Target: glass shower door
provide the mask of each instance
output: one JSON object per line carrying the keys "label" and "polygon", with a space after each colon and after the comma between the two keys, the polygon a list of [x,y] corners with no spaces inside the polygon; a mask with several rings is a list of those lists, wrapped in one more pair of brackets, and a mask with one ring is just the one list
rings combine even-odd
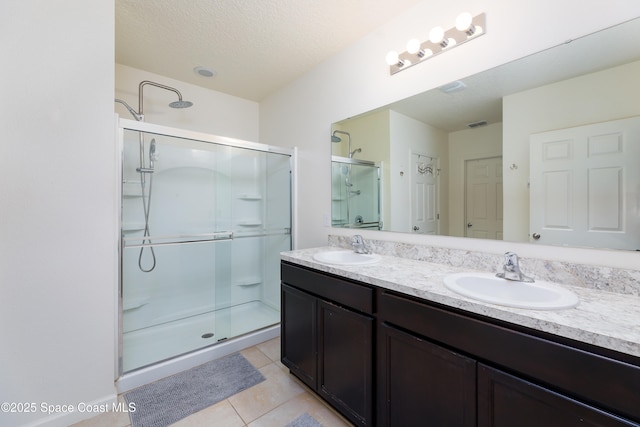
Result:
{"label": "glass shower door", "polygon": [[332,225],[336,227],[365,228],[381,229],[380,207],[380,167],[372,162],[334,156],[332,160]]}
{"label": "glass shower door", "polygon": [[122,372],[126,372],[220,342],[279,322],[279,294],[278,259],[274,259],[273,251],[290,250],[290,156],[250,149],[196,141],[164,135],[125,130],[123,142],[121,293]]}

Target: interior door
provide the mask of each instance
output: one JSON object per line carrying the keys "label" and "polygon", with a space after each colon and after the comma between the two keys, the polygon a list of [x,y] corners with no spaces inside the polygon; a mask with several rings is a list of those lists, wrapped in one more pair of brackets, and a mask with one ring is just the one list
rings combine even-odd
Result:
{"label": "interior door", "polygon": [[502,156],[467,160],[465,164],[465,216],[466,220],[465,237],[502,240],[503,236],[503,201]]}
{"label": "interior door", "polygon": [[640,208],[639,191],[640,173],[637,164],[640,157],[640,117],[630,118],[535,134],[530,136],[530,241],[544,244],[599,247],[634,250],[640,249]]}
{"label": "interior door", "polygon": [[411,207],[411,225],[413,233],[428,234],[437,234],[438,230],[438,183],[437,177],[439,168],[438,163],[438,158],[433,157],[422,154],[412,153],[412,180],[411,184],[412,188]]}

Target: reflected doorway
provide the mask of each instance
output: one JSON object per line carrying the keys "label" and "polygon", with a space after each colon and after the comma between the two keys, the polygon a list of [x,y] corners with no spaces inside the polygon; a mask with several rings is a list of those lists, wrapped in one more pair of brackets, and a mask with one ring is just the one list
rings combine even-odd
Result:
{"label": "reflected doorway", "polygon": [[438,184],[439,162],[439,158],[413,152],[412,154],[411,207],[411,232],[422,234],[438,234],[438,222],[439,218],[438,199]]}
{"label": "reflected doorway", "polygon": [[503,195],[502,156],[465,160],[465,217],[466,221],[465,232],[465,237],[501,240],[503,239]]}

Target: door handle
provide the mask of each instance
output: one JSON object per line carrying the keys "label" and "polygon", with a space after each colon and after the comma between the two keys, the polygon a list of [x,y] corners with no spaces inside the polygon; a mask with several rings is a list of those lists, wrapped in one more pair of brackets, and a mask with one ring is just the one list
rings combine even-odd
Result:
{"label": "door handle", "polygon": [[474,225],[470,222],[468,222],[467,225],[468,228],[472,227]]}
{"label": "door handle", "polygon": [[541,235],[538,233],[533,233],[532,236],[534,240],[536,240],[540,239]]}
{"label": "door handle", "polygon": [[413,231],[419,231],[420,228],[418,226],[414,226],[413,229]]}

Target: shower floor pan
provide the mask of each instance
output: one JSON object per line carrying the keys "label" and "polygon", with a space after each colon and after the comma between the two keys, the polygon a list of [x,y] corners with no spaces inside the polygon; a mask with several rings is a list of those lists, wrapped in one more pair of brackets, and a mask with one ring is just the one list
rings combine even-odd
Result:
{"label": "shower floor pan", "polygon": [[214,344],[221,340],[234,338],[250,332],[280,323],[280,312],[270,306],[258,301],[248,303],[187,318],[123,334],[123,349],[122,353],[123,373],[140,368]]}

